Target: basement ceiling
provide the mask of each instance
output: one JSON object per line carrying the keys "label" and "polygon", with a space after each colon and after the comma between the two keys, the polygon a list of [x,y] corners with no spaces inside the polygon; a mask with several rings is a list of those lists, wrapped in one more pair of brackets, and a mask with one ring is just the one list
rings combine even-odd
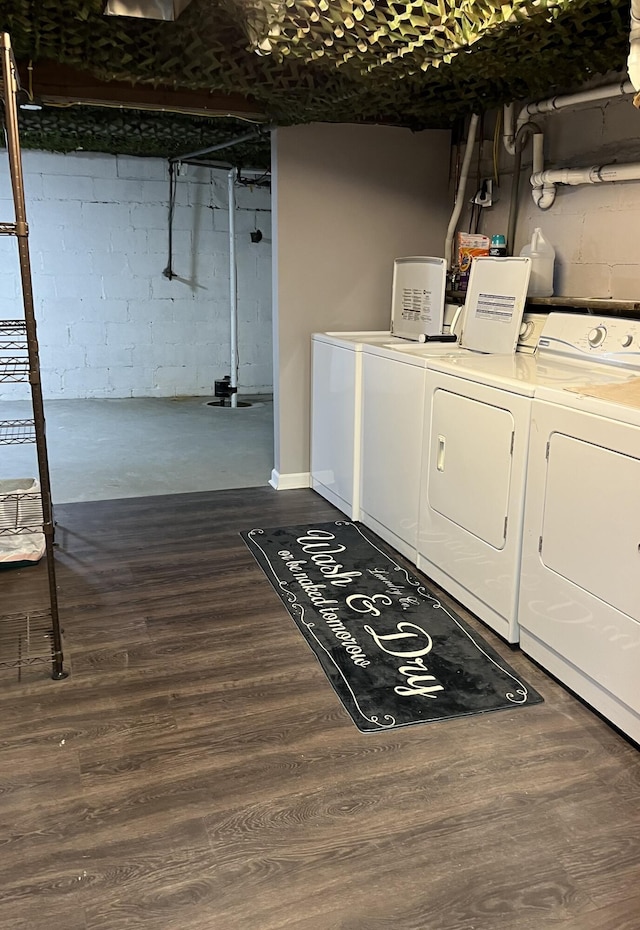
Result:
{"label": "basement ceiling", "polygon": [[[534,99],[572,90],[606,72],[624,70],[628,46],[629,0],[448,0],[391,2],[376,0],[192,0],[174,22],[104,15],[105,0],[0,0],[0,27],[10,32],[24,86],[31,76],[33,92],[45,99],[45,110],[21,115],[23,145],[66,152],[77,149],[168,157],[208,146],[247,132],[248,122],[288,125],[317,121],[382,123],[415,129],[449,127],[473,111],[486,111],[511,100]],[[234,151],[233,162],[258,167],[268,162],[269,142],[266,135]]]}

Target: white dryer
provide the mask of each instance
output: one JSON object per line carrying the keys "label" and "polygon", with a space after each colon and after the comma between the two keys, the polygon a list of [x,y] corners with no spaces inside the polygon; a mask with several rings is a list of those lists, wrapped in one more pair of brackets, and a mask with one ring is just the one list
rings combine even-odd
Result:
{"label": "white dryer", "polygon": [[517,597],[531,405],[537,378],[537,362],[533,355],[518,353],[514,356],[455,357],[433,360],[426,374],[425,422],[420,497],[417,566],[509,642],[518,642]]}
{"label": "white dryer", "polygon": [[539,366],[544,369],[533,401],[519,601],[520,640],[522,649],[636,741],[640,743],[640,320],[565,316],[556,320],[541,341]]}
{"label": "white dryer", "polygon": [[425,415],[425,382],[427,370],[434,359],[456,356],[482,357],[479,353],[492,352],[513,353],[520,334],[522,345],[533,348],[540,334],[543,317],[529,314],[523,324],[523,312],[530,271],[530,261],[522,258],[481,258],[474,262],[463,314],[463,330],[460,343],[392,346],[382,344],[365,346],[362,358],[363,391],[360,520],[415,564],[417,560],[418,519]]}

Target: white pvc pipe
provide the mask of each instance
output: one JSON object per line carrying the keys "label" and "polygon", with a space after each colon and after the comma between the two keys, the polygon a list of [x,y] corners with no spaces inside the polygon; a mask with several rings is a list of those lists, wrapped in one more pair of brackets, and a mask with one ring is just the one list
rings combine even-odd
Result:
{"label": "white pvc pipe", "polygon": [[[564,109],[618,96],[623,96],[634,92],[634,86],[631,81],[624,81],[616,84],[603,86],[564,96],[557,96],[540,101],[527,104],[521,109],[516,120],[514,105],[510,104],[504,106],[503,116],[504,120],[503,139],[504,146],[509,154],[515,154],[515,138],[519,130],[533,115],[553,113]],[[640,4],[640,0],[634,1]]]}
{"label": "white pvc pipe", "polygon": [[[235,229],[235,185],[237,177],[237,168],[232,168],[228,173],[228,202],[229,224],[230,314],[230,384],[232,389],[237,389],[237,372],[238,368],[237,353],[237,344],[238,340],[237,331],[237,275]],[[231,407],[237,407],[237,390],[232,390],[231,397]]]}
{"label": "white pvc pipe", "polygon": [[531,183],[533,187],[532,194],[534,202],[539,209],[546,210],[552,206],[555,200],[556,192],[555,184],[542,182],[534,184],[533,178],[542,174],[544,170],[544,137],[542,133],[535,133],[533,136],[533,161]]}
{"label": "white pvc pipe", "polygon": [[453,239],[463,205],[470,165],[473,152],[478,121],[478,114],[472,114],[470,121],[466,146],[452,215],[448,227],[445,240],[444,255],[448,268],[451,268],[451,255]]}
{"label": "white pvc pipe", "polygon": [[529,104],[523,107],[518,117],[518,121],[524,122],[532,115],[554,112],[564,109],[618,96],[622,96],[633,93],[633,87],[630,81],[624,81],[617,84],[603,86],[586,90],[565,96],[558,96],[541,101]]}
{"label": "white pvc pipe", "polygon": [[516,155],[515,144],[515,105],[512,103],[504,105],[503,112],[503,144],[506,151],[511,155]]}
{"label": "white pvc pipe", "polygon": [[636,180],[640,180],[640,163],[614,164],[581,168],[562,168],[545,170],[532,174],[531,183],[534,188],[546,184],[564,184],[573,186],[585,184],[592,184]]}

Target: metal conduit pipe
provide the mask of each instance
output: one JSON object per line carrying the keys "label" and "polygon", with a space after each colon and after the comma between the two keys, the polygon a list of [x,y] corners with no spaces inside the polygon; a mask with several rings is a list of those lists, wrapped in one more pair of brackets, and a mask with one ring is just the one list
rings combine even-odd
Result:
{"label": "metal conduit pipe", "polygon": [[514,158],[510,201],[508,218],[507,235],[507,250],[509,255],[514,255],[515,239],[515,232],[517,220],[522,155],[522,149],[516,148]]}
{"label": "metal conduit pipe", "polygon": [[471,115],[464,158],[452,213],[445,238],[444,257],[447,263],[447,267],[451,268],[451,256],[453,239],[463,205],[470,165],[472,157],[479,117],[476,113]]}
{"label": "metal conduit pipe", "polygon": [[536,150],[536,144],[538,140],[542,143],[543,138],[537,126],[533,123],[528,122],[521,126],[514,143],[514,160],[510,201],[507,232],[507,245],[509,254],[513,254],[515,243],[515,234],[517,219],[519,196],[522,153],[529,135],[533,134],[534,144],[534,154]]}
{"label": "metal conduit pipe", "polygon": [[258,138],[275,128],[273,124],[268,124],[226,141],[192,152],[183,155],[175,156],[169,159],[169,163],[177,163],[191,159],[202,157],[214,152],[220,151],[238,144]]}

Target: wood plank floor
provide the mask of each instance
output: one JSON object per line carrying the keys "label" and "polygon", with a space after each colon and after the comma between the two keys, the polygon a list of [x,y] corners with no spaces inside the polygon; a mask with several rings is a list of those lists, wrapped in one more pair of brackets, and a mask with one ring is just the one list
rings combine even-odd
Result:
{"label": "wood plank floor", "polygon": [[[640,927],[640,752],[568,692],[474,621],[485,637],[545,698],[544,705],[366,735],[358,733],[283,607],[238,535],[239,530],[335,518],[336,511],[312,492],[257,489],[59,506],[56,510],[60,595],[70,678],[56,684],[43,671],[0,675],[0,928],[17,930],[361,930],[636,930]],[[43,566],[0,573],[1,613],[28,606],[43,585]]]}

